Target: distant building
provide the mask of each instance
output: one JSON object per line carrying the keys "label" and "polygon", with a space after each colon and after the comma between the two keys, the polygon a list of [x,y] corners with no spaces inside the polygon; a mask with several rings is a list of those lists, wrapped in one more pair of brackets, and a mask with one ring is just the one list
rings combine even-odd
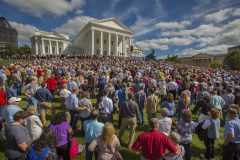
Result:
{"label": "distant building", "polygon": [[50,32],[38,31],[34,33],[34,35],[29,39],[31,39],[32,49],[32,54],[39,55],[58,55],[63,54],[69,43],[69,36],[65,34],[60,34],[56,32]]}
{"label": "distant building", "polygon": [[3,53],[5,50],[6,45],[9,44],[16,45],[14,46],[18,47],[18,33],[16,29],[12,28],[12,27],[4,17],[0,17],[0,53]]}
{"label": "distant building", "polygon": [[89,55],[107,55],[118,56],[127,57],[130,55],[131,41],[133,33],[133,31],[116,18],[109,18],[107,19],[95,20],[91,21],[87,24],[83,28],[76,36],[75,40],[74,41],[75,44],[80,46],[81,50],[80,54]]}
{"label": "distant building", "polygon": [[131,45],[132,49],[130,52],[130,56],[135,57],[143,57],[143,52],[141,48],[135,45],[136,46],[132,46]]}
{"label": "distant building", "polygon": [[236,46],[233,47],[229,48],[228,49],[228,53],[231,53],[237,51],[235,52],[240,52],[240,45]]}
{"label": "distant building", "polygon": [[198,54],[197,54],[193,56],[184,57],[180,57],[180,63],[189,65],[202,66],[210,66],[214,60],[218,60],[223,61],[226,55],[227,54],[217,55],[213,55],[204,53],[200,53]]}

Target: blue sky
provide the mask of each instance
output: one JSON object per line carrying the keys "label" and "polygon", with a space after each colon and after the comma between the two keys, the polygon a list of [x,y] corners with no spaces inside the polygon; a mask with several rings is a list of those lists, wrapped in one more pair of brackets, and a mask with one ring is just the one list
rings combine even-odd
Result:
{"label": "blue sky", "polygon": [[240,45],[240,0],[0,0],[0,15],[6,17],[13,27],[17,29],[19,33],[19,45],[30,44],[29,38],[36,30],[51,31],[68,34],[73,38],[81,29],[81,28],[91,20],[114,17],[120,20],[134,31],[133,42],[144,50],[145,54],[150,53],[153,48],[158,57],[163,57],[169,54],[177,54],[181,56],[193,55],[202,52],[212,54],[222,54],[227,52],[227,48],[236,45]]}

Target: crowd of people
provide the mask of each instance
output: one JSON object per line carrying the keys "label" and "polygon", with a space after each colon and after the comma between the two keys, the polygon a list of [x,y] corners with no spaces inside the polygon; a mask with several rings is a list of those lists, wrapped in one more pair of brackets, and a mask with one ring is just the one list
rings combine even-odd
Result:
{"label": "crowd of people", "polygon": [[[133,154],[139,154],[142,160],[157,160],[161,159],[170,160],[191,160],[191,153],[193,134],[197,134],[198,138],[205,144],[205,153],[193,156],[205,159],[213,159],[216,154],[216,142],[220,137],[220,128],[224,126],[224,137],[221,156],[222,160],[240,160],[240,72],[217,68],[210,68],[198,66],[192,66],[161,61],[130,58],[106,57],[93,57],[81,56],[79,57],[33,57],[5,65],[0,66],[0,110],[1,130],[0,139],[5,141],[5,156],[10,160],[68,160],[76,158],[79,148],[77,142],[74,137],[84,137],[86,159],[113,160],[130,159],[121,155],[121,145],[125,145]],[[19,104],[23,98],[28,102],[25,106]],[[142,129],[140,134],[135,138],[135,133],[138,128]],[[128,141],[123,136],[125,131],[129,131]],[[119,133],[115,133],[115,129],[119,129]],[[80,127],[82,132],[77,132]]]}

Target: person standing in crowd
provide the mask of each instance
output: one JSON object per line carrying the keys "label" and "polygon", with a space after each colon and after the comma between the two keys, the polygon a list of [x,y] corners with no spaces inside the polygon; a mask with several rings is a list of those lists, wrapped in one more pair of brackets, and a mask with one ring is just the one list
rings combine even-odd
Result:
{"label": "person standing in crowd", "polygon": [[150,94],[151,95],[147,97],[145,106],[146,106],[147,117],[148,119],[148,123],[150,122],[151,118],[156,118],[156,115],[157,107],[159,104],[159,100],[158,96],[155,95],[155,91],[154,88],[150,88],[149,90]]}
{"label": "person standing in crowd", "polygon": [[74,86],[73,89],[73,93],[70,94],[67,99],[67,108],[70,113],[71,117],[70,124],[74,132],[76,131],[76,127],[79,116],[80,107],[79,106],[79,101],[77,97],[77,96],[79,92],[79,88],[76,86]]}
{"label": "person standing in crowd", "polygon": [[172,119],[168,117],[169,115],[169,110],[167,108],[163,108],[162,110],[161,108],[161,116],[159,122],[159,128],[158,130],[168,136],[171,130],[172,123]]}
{"label": "person standing in crowd", "polygon": [[181,97],[178,102],[176,109],[176,110],[178,117],[178,121],[181,121],[182,119],[182,115],[184,110],[188,109],[190,104],[190,98],[189,98],[187,93],[185,90],[183,93],[182,91]]}
{"label": "person standing in crowd", "polygon": [[140,120],[140,114],[138,106],[136,102],[134,102],[134,95],[133,93],[129,93],[128,96],[128,100],[124,102],[121,108],[120,107],[119,116],[121,117],[122,121],[119,132],[119,136],[120,142],[125,130],[129,127],[130,132],[129,136],[128,147],[130,148],[133,142],[134,138],[135,131],[137,126],[137,120],[141,121]]}
{"label": "person standing in crowd", "polygon": [[139,90],[136,94],[136,96],[135,100],[136,98],[136,104],[137,102],[139,109],[141,118],[140,116],[140,122],[143,126],[145,124],[144,117],[144,108],[146,101],[146,93],[144,91],[144,87],[142,86],[140,86],[140,92]]}
{"label": "person standing in crowd", "polygon": [[86,160],[92,160],[93,158],[93,153],[94,155],[96,160],[98,159],[98,152],[95,150],[92,152],[91,153],[88,149],[89,144],[95,139],[102,134],[102,132],[104,124],[100,122],[97,121],[97,120],[99,116],[99,111],[97,109],[93,109],[91,112],[91,120],[88,120],[84,121],[85,140],[86,157]]}
{"label": "person standing in crowd", "polygon": [[84,133],[84,127],[83,125],[84,121],[89,120],[90,118],[90,116],[92,108],[92,104],[90,100],[88,99],[89,95],[89,92],[88,91],[84,91],[82,94],[81,98],[82,96],[82,98],[79,102],[80,111],[79,113],[80,119],[82,123],[81,122],[82,126],[81,124],[82,128],[82,133],[84,136],[85,131]]}
{"label": "person standing in crowd", "polygon": [[185,156],[185,151],[183,146],[179,144],[181,139],[181,138],[179,134],[175,132],[173,132],[169,134],[169,138],[176,148],[177,150],[176,155],[170,155],[168,154],[172,154],[167,151],[165,154],[165,160],[183,160],[184,154]]}
{"label": "person standing in crowd", "polygon": [[164,157],[164,153],[166,149],[173,154],[177,154],[177,150],[173,143],[169,140],[167,136],[162,133],[158,131],[159,126],[159,122],[157,118],[153,118],[150,120],[149,127],[150,125],[150,130],[140,134],[137,139],[132,146],[132,150],[137,153],[140,153],[141,155],[141,160],[156,159],[160,159]]}
{"label": "person standing in crowd", "polygon": [[115,134],[115,130],[112,124],[108,122],[104,125],[102,133],[99,137],[92,141],[88,147],[89,152],[90,151],[94,151],[94,150],[97,146],[101,146],[102,147],[98,147],[98,160],[119,160],[121,156],[119,152],[120,148],[120,144],[119,140]]}
{"label": "person standing in crowd", "polygon": [[163,102],[164,101],[164,97],[165,97],[167,93],[166,88],[166,82],[164,77],[161,77],[159,83],[159,87],[160,91],[159,89],[160,93],[161,101]]}
{"label": "person standing in crowd", "polygon": [[3,113],[3,117],[6,123],[11,123],[13,122],[13,118],[14,114],[18,112],[18,111],[22,111],[22,110],[19,106],[20,100],[21,102],[21,98],[13,97],[8,100],[8,105],[4,108]]}
{"label": "person standing in crowd", "polygon": [[30,160],[38,158],[39,159],[41,158],[45,160],[58,160],[58,158],[55,147],[56,147],[57,143],[57,138],[56,136],[51,129],[47,128],[46,127],[43,131],[43,132],[39,139],[35,140],[31,146],[31,147],[27,156],[26,155],[26,159]]}
{"label": "person standing in crowd", "polygon": [[39,108],[38,108],[40,111],[40,116],[43,123],[46,123],[46,109],[51,109],[51,113],[53,113],[50,115],[54,115],[51,101],[53,100],[52,93],[51,95],[50,91],[46,88],[47,86],[46,82],[44,82],[41,84],[41,88],[40,88],[34,93],[33,97],[38,100],[38,104]]}
{"label": "person standing in crowd", "polygon": [[29,82],[25,87],[25,93],[24,93],[26,97],[28,105],[28,106],[32,105],[36,105],[37,107],[37,100],[33,97],[34,93],[38,90],[36,89],[39,89],[39,87],[36,82],[35,79],[31,78],[30,80],[30,84]]}
{"label": "person standing in crowd", "polygon": [[181,137],[181,141],[180,143],[183,147],[184,145],[185,153],[185,160],[191,160],[191,154],[190,150],[192,141],[192,134],[194,131],[196,126],[195,122],[192,121],[192,115],[191,111],[187,110],[184,110],[183,112],[182,119],[179,123],[176,128],[177,133],[179,133]]}
{"label": "person standing in crowd", "polygon": [[220,118],[219,120],[220,113],[217,109],[213,108],[210,111],[210,118],[206,120],[202,126],[203,129],[207,129],[208,130],[207,135],[208,133],[206,140],[204,142],[206,149],[205,155],[203,154],[201,154],[201,157],[207,159],[214,159],[215,152],[214,143],[216,139],[219,139],[220,133]]}
{"label": "person standing in crowd", "polygon": [[228,113],[226,119],[226,123],[224,127],[224,136],[223,153],[222,160],[238,160],[238,159],[240,155],[240,123],[239,114],[238,110],[233,108],[229,108]]}
{"label": "person standing in crowd", "polygon": [[178,89],[178,85],[173,79],[169,79],[169,82],[167,84],[167,89],[168,93],[172,93],[174,97],[174,102],[176,99]]}
{"label": "person standing in crowd", "polygon": [[105,89],[103,92],[103,96],[101,101],[100,102],[98,106],[100,114],[99,119],[99,121],[104,123],[109,122],[111,122],[111,115],[113,111],[113,103],[111,99],[109,98],[108,97],[108,90]]}
{"label": "person standing in crowd", "polygon": [[50,128],[57,137],[57,143],[56,147],[58,158],[61,159],[61,158],[64,160],[70,160],[70,155],[69,151],[70,143],[70,138],[72,134],[72,129],[69,123],[67,122],[65,113],[64,112],[60,112],[56,114],[53,120],[49,126],[47,127]]}
{"label": "person standing in crowd", "polygon": [[54,97],[57,86],[57,82],[55,78],[55,75],[53,74],[52,73],[51,77],[46,80],[48,90],[51,92],[53,99]]}
{"label": "person standing in crowd", "polygon": [[25,119],[26,113],[23,111],[19,111],[15,113],[13,117],[13,121],[12,123],[8,123],[6,129],[5,133],[6,137],[6,142],[5,155],[8,159],[9,160],[20,160],[24,158],[27,151],[27,149],[30,145],[30,138],[27,129],[23,126],[24,122],[24,117]]}
{"label": "person standing in crowd", "polygon": [[229,87],[227,89],[226,87],[226,91],[222,96],[222,98],[225,102],[225,104],[222,109],[223,115],[223,120],[225,124],[225,122],[226,116],[230,105],[234,104],[235,95],[233,93],[233,89]]}
{"label": "person standing in crowd", "polygon": [[213,107],[217,109],[222,113],[222,108],[225,104],[225,102],[222,98],[222,96],[221,98],[218,94],[217,96],[217,91],[214,89],[211,93],[211,103],[213,106]]}
{"label": "person standing in crowd", "polygon": [[161,107],[163,108],[167,108],[169,112],[169,115],[167,116],[172,117],[174,116],[174,109],[175,105],[174,98],[172,94],[173,93],[169,93],[167,96],[167,97],[166,101],[162,102]]}
{"label": "person standing in crowd", "polygon": [[9,99],[13,97],[17,97],[17,90],[13,87],[13,83],[11,82],[9,82],[9,85],[6,89],[7,100],[8,99]]}
{"label": "person standing in crowd", "polygon": [[7,104],[7,100],[6,93],[3,88],[3,86],[0,86],[0,120],[2,118],[3,114],[3,112]]}
{"label": "person standing in crowd", "polygon": [[66,83],[62,85],[62,89],[60,90],[60,94],[61,108],[64,112],[65,111],[67,110],[66,106],[67,108],[67,97],[72,93],[68,90],[67,89],[67,84]]}
{"label": "person standing in crowd", "polygon": [[25,125],[28,130],[31,140],[33,141],[37,139],[41,136],[42,132],[43,125],[38,116],[35,115],[37,107],[35,106],[29,106],[27,110],[27,111],[29,115],[29,116],[25,118]]}
{"label": "person standing in crowd", "polygon": [[21,96],[22,86],[22,78],[20,68],[17,69],[17,71],[16,69],[12,75],[13,80],[14,82],[14,86],[13,86],[17,91],[17,96]]}

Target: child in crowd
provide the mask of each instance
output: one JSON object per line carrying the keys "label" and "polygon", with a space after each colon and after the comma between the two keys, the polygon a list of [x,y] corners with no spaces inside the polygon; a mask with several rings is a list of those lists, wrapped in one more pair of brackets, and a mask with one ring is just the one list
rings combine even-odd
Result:
{"label": "child in crowd", "polygon": [[178,121],[181,121],[182,119],[182,117],[183,111],[189,108],[190,100],[189,96],[188,98],[188,93],[186,92],[182,92],[181,96],[178,102],[176,110],[178,117]]}
{"label": "child in crowd", "polygon": [[163,108],[167,108],[169,111],[169,115],[167,116],[171,117],[174,116],[174,108],[175,104],[173,94],[171,93],[170,92],[167,96],[167,100],[162,103],[161,107]]}

